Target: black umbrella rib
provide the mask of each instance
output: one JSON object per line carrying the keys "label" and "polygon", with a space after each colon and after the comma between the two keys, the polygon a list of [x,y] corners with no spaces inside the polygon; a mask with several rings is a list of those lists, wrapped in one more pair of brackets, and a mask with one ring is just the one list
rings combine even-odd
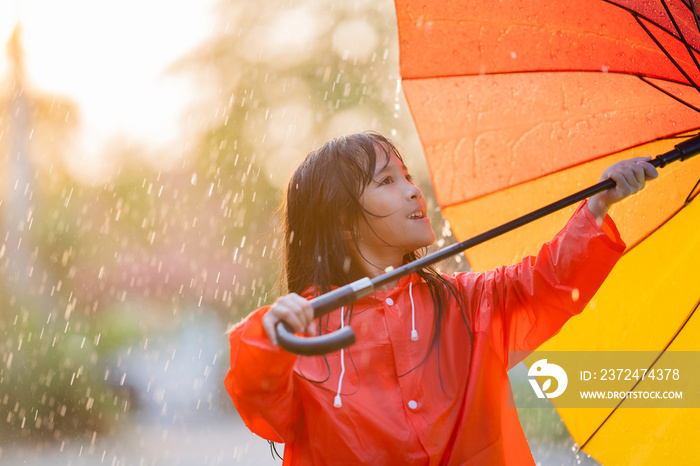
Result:
{"label": "black umbrella rib", "polygon": [[[654,26],[670,35],[675,37],[672,31],[661,25],[657,22],[647,16],[640,13],[639,12],[619,4],[613,0],[602,0],[603,2],[608,3],[623,10],[624,10],[634,17],[639,21],[639,17],[643,19]],[[699,53],[700,51],[690,44],[689,44],[692,49]]]}
{"label": "black umbrella rib", "polygon": [[695,185],[690,191],[684,203],[684,206],[688,205],[691,202],[700,194],[700,189],[698,189],[700,186],[700,179],[698,179],[698,181]]}
{"label": "black umbrella rib", "polygon": [[[666,352],[669,347],[678,336],[689,321],[700,307],[700,299],[695,305],[691,312],[688,315],[680,327],[654,360],[647,369],[649,372],[662,355]],[[626,399],[624,397],[612,410],[589,437],[586,440],[582,445],[578,446],[579,451],[583,449],[599,431]],[[643,381],[643,378],[640,378],[629,391],[633,391],[637,386],[637,385]]]}
{"label": "black umbrella rib", "polygon": [[687,80],[698,92],[700,92],[700,88],[690,77],[685,71],[672,56],[663,46],[651,32],[644,24],[641,20],[639,15],[633,15],[640,26],[641,26],[648,35],[656,44],[659,49],[660,49]]}
{"label": "black umbrella rib", "polygon": [[696,26],[698,27],[698,31],[700,34],[700,18],[697,13],[694,2],[691,0],[682,0],[682,2],[686,7],[688,10],[692,12],[696,23]]}
{"label": "black umbrella rib", "polygon": [[666,0],[662,0],[662,4],[676,30],[681,41],[685,46],[688,53],[695,64],[696,68],[700,71],[700,65],[697,60],[694,53],[693,54],[693,49],[685,37],[669,8]]}
{"label": "black umbrella rib", "polygon": [[[679,64],[668,52],[639,18],[643,18],[663,31],[675,37],[671,32],[652,21],[648,18],[630,10],[627,10],[633,15],[635,19],[657,46],[683,75],[692,86],[700,93],[700,88],[695,82],[683,69]],[[697,69],[700,71],[700,66],[693,52],[695,49],[686,39],[677,23],[668,6],[666,0],[661,1],[668,16],[675,28],[679,39],[685,46]],[[700,113],[700,108],[699,108],[676,96],[648,80],[648,76],[639,75],[640,79],[647,84],[693,110]],[[694,5],[691,5],[692,11],[700,33],[700,20],[695,9]]]}
{"label": "black umbrella rib", "polygon": [[650,76],[638,75],[639,79],[663,93],[682,104],[686,106],[695,111],[700,113],[700,108],[697,107],[669,92],[659,86],[646,79]]}
{"label": "black umbrella rib", "polygon": [[700,34],[700,18],[695,7],[694,2],[690,2],[690,4],[689,6],[692,12],[695,19],[696,25],[698,27],[698,31]]}

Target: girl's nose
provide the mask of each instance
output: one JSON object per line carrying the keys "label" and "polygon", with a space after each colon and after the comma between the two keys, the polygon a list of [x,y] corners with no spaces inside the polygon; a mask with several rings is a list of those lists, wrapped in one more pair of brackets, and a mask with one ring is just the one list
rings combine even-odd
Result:
{"label": "girl's nose", "polygon": [[418,198],[422,196],[422,193],[418,187],[412,183],[408,182],[409,185],[407,189],[407,196],[409,199],[413,199]]}

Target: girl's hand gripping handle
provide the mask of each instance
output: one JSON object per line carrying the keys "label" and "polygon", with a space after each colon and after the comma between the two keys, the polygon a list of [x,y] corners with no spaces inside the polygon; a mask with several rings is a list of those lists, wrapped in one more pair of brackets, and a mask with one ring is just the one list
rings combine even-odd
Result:
{"label": "girl's hand gripping handle", "polygon": [[[374,286],[369,278],[364,278],[308,301],[295,294],[283,297],[278,300],[263,318],[263,324],[272,342],[293,353],[303,355],[317,355],[330,353],[349,346],[355,342],[355,335],[352,329],[348,326],[334,332],[309,338],[297,337],[294,333],[305,333],[309,335],[315,333],[316,329],[313,319],[318,318],[342,306],[348,305],[356,300],[373,292]],[[276,319],[276,315],[282,315],[286,312],[272,314],[268,320],[273,325],[269,330],[265,320],[280,301],[294,295],[293,307],[295,316],[302,314],[304,316],[287,319],[283,318]],[[313,331],[309,333],[309,318],[312,314]],[[300,303],[297,299],[303,300],[305,304]],[[283,307],[280,311],[285,311],[288,309]]]}

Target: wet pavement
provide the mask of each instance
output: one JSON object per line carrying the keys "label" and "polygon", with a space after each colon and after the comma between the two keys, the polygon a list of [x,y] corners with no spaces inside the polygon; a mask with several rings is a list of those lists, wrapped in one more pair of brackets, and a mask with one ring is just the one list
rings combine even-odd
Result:
{"label": "wet pavement", "polygon": [[[91,466],[95,465],[126,466],[197,466],[230,465],[281,465],[281,460],[272,458],[268,442],[250,433],[234,412],[233,416],[218,416],[214,418],[195,420],[178,425],[149,424],[146,420],[132,429],[113,436],[96,436],[94,441],[58,443],[39,448],[28,445],[4,447],[0,451],[0,465],[7,466],[23,465],[34,466]],[[542,466],[593,466],[599,464],[582,453],[577,457],[571,450],[570,443],[545,443],[532,445],[536,464]]]}
{"label": "wet pavement", "polygon": [[90,438],[83,442],[60,442],[41,448],[28,445],[18,445],[2,448],[0,455],[0,465],[56,466],[60,465],[71,466],[105,465],[118,466],[196,466],[223,465],[268,465],[281,464],[280,460],[273,460],[268,443],[250,432],[235,414],[228,418],[202,419],[179,425],[171,425],[140,423],[135,427],[116,435],[95,437],[94,443]]}

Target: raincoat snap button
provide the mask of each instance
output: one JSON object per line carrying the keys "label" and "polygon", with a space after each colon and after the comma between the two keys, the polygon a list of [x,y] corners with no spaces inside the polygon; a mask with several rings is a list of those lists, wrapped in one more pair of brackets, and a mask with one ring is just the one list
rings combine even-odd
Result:
{"label": "raincoat snap button", "polygon": [[416,409],[418,405],[416,401],[412,400],[411,399],[408,403],[409,408],[413,410],[415,410]]}
{"label": "raincoat snap button", "polygon": [[386,301],[385,299],[386,304],[390,306],[394,304],[394,301],[390,298],[386,298]]}

